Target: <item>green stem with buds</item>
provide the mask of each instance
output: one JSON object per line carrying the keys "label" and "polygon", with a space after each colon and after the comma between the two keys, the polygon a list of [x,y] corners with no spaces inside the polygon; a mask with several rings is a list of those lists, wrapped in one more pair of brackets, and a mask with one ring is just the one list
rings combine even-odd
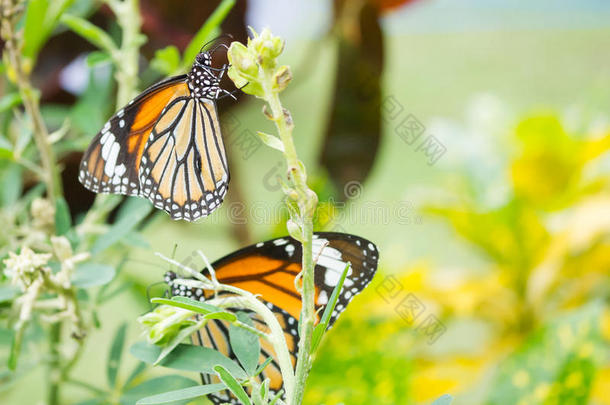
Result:
{"label": "green stem with buds", "polygon": [[315,319],[315,298],[313,244],[313,219],[318,199],[316,194],[307,186],[307,177],[304,165],[298,158],[292,135],[294,125],[290,112],[282,106],[279,94],[288,84],[291,79],[290,69],[286,66],[278,66],[276,59],[283,50],[284,43],[279,37],[273,37],[269,30],[264,30],[260,35],[252,30],[253,36],[248,42],[247,47],[237,42],[232,43],[228,53],[230,63],[229,76],[242,91],[266,101],[265,115],[274,122],[279,137],[259,133],[263,141],[268,145],[283,152],[288,168],[288,182],[284,188],[291,217],[287,224],[290,235],[302,243],[302,257],[301,286],[302,306],[300,318],[299,347],[295,376],[294,392],[287,389],[287,400],[290,405],[302,404],[306,380],[311,366],[312,354],[312,338]]}
{"label": "green stem with buds", "polygon": [[[318,198],[306,184],[306,175],[298,158],[292,137],[293,123],[290,113],[282,107],[278,93],[265,89],[265,98],[272,112],[272,119],[275,124],[284,148],[284,156],[286,160],[290,177],[294,182],[296,192],[298,196],[297,202],[300,214],[300,238],[298,238],[302,244],[302,304],[300,328],[299,353],[297,361],[295,377],[296,383],[295,389],[291,404],[301,404],[308,372],[311,366],[311,346],[315,315],[315,297],[313,247],[313,217]],[[272,78],[267,78],[264,88],[268,88]],[[288,198],[293,198],[292,194],[288,193]]]}

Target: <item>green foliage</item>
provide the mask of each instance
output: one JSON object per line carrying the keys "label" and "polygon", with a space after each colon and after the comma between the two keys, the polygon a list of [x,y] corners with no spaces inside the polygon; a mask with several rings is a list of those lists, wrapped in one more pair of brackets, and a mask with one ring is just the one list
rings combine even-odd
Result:
{"label": "green foliage", "polygon": [[224,384],[231,392],[237,398],[245,405],[251,405],[250,399],[248,395],[245,391],[240,383],[232,376],[230,372],[223,367],[218,365],[213,368],[219,378]]}
{"label": "green foliage", "polygon": [[152,208],[151,204],[147,200],[133,198],[127,201],[119,215],[116,223],[111,226],[106,233],[97,239],[91,248],[91,252],[94,254],[98,253],[110,247],[125,238],[131,231],[135,229],[138,224],[144,220],[147,215],[151,212]]}
{"label": "green foliage", "polygon": [[[159,363],[160,366],[183,371],[190,371],[208,374],[214,374],[213,366],[217,365],[221,365],[228,370],[235,376],[240,379],[246,378],[246,373],[236,363],[220,353],[212,349],[205,347],[181,344],[176,347],[168,356]],[[141,342],[133,345],[130,350],[131,354],[143,362],[150,364],[154,364],[162,351],[160,347]]]}
{"label": "green foliage", "polygon": [[60,21],[73,31],[110,55],[114,56],[118,49],[111,37],[98,27],[86,20],[82,18],[68,14],[62,14]]}
{"label": "green foliage", "polygon": [[173,391],[165,392],[162,394],[146,397],[139,400],[136,404],[139,405],[145,405],[175,403],[175,401],[184,400],[191,400],[226,389],[225,384],[208,384],[208,385],[192,387],[182,389]]}
{"label": "green foliage", "polygon": [[229,12],[235,4],[235,0],[223,0],[198,31],[189,44],[184,52],[182,64],[182,69],[187,69],[193,62],[202,45],[203,45],[219,35],[220,31],[220,26]]}
{"label": "green foliage", "polygon": [[601,359],[609,353],[601,334],[599,321],[603,311],[603,305],[598,301],[550,322],[538,331],[532,334],[518,350],[500,364],[499,370],[491,389],[487,404],[513,404],[522,401],[549,404],[586,403],[590,393],[594,376]]}
{"label": "green foliage", "polygon": [[[255,375],[259,359],[260,347],[259,337],[249,331],[231,324],[229,330],[229,334],[231,347],[238,359],[241,365],[248,375]],[[254,326],[250,318],[246,313],[238,312],[237,317],[241,322],[250,326]]]}
{"label": "green foliage", "polygon": [[345,279],[350,269],[350,264],[348,263],[344,269],[340,277],[338,282],[333,291],[327,305],[326,305],[322,316],[318,325],[314,329],[312,340],[312,350],[316,351],[318,346],[321,341],[323,335],[327,330],[331,315],[335,308],[339,294],[342,290]]}
{"label": "green foliage", "polygon": [[109,265],[90,262],[80,264],[77,268],[71,281],[74,286],[81,288],[88,288],[96,286],[101,286],[107,284],[114,279],[116,272],[115,267]]}
{"label": "green foliage", "polygon": [[[117,266],[112,255],[128,246],[148,247],[146,240],[138,232],[148,221],[152,206],[148,201],[134,198],[124,200],[116,196],[98,198],[88,214],[73,216],[63,195],[45,196],[45,180],[52,175],[44,172],[44,160],[49,159],[51,167],[60,166],[57,161],[75,151],[82,151],[113,111],[111,100],[114,90],[125,93],[137,86],[125,72],[138,75],[138,48],[145,37],[132,29],[137,15],[128,16],[138,2],[106,0],[111,10],[116,13],[121,30],[129,34],[120,41],[85,19],[98,4],[88,0],[32,0],[27,2],[25,13],[10,20],[14,24],[20,69],[24,76],[16,77],[17,67],[4,63],[16,59],[3,58],[0,73],[6,74],[6,93],[0,99],[0,205],[4,233],[0,239],[0,258],[13,260],[4,263],[0,276],[0,318],[7,327],[5,339],[0,344],[6,365],[15,371],[0,370],[3,381],[15,382],[37,366],[45,366],[58,378],[48,380],[48,405],[66,403],[60,394],[65,386],[74,385],[89,392],[92,397],[81,404],[133,404],[142,397],[198,385],[196,381],[180,376],[146,378],[147,364],[141,361],[130,370],[124,371],[126,360],[121,354],[128,338],[126,325],[120,326],[110,345],[106,371],[108,383],[104,388],[82,381],[72,373],[91,329],[103,327],[105,320],[100,318],[100,308],[118,294],[133,288],[134,283],[118,274],[125,261]],[[50,37],[69,28],[100,49],[87,55],[87,65],[91,68],[86,89],[71,107],[40,103],[38,90],[33,87],[29,78],[41,50]],[[193,41],[199,41],[217,35],[219,25],[235,2],[225,0]],[[214,364],[207,365],[211,374],[215,365],[222,364],[242,381],[247,375],[235,362],[216,356]],[[211,319],[236,319],[233,315],[216,308],[206,315]],[[48,133],[49,151],[33,140],[42,132]],[[169,355],[164,364],[189,365]],[[113,71],[125,80],[118,80],[118,88],[110,77]],[[174,60],[171,69],[177,69],[182,62]],[[202,368],[192,362],[199,356],[190,359],[192,369]],[[173,403],[188,403],[178,397]],[[25,112],[19,111],[23,103],[28,107]],[[32,187],[32,179],[42,182]],[[111,221],[110,213],[118,208]],[[135,58],[128,57],[135,49]]]}
{"label": "green foliage", "polygon": [[56,26],[61,15],[75,0],[59,0],[55,1],[45,0],[30,0],[28,4],[25,16],[24,33],[24,44],[22,52],[24,57],[29,61],[25,62],[31,67],[35,61],[41,48],[51,35]]}
{"label": "green foliage", "polygon": [[117,377],[119,365],[120,365],[126,336],[127,324],[122,324],[117,331],[111,347],[108,359],[107,366],[107,372],[108,384],[111,388],[115,388],[117,383]]}
{"label": "green foliage", "polygon": [[181,59],[178,48],[172,45],[156,51],[153,59],[151,62],[151,67],[163,74],[167,76],[179,74],[190,68],[196,56],[201,49],[201,47],[220,35],[220,25],[235,4],[235,0],[223,0],[194,36],[186,48]]}

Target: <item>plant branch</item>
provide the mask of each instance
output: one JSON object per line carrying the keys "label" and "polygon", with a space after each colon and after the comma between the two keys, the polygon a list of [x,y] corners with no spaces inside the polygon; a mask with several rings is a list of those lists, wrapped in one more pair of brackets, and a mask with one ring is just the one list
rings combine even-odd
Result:
{"label": "plant branch", "polygon": [[313,248],[313,219],[318,199],[316,194],[307,186],[307,175],[304,165],[298,158],[292,135],[294,126],[290,112],[282,106],[279,95],[292,79],[288,66],[278,66],[276,58],[283,52],[284,42],[278,37],[274,37],[269,30],[263,30],[260,35],[252,30],[253,37],[248,41],[247,47],[237,42],[232,43],[228,53],[230,64],[228,75],[241,90],[265,101],[266,105],[263,111],[267,117],[274,122],[279,138],[259,132],[262,141],[272,148],[282,151],[288,167],[288,183],[283,186],[286,197],[286,201],[291,217],[287,224],[289,234],[302,243],[302,253],[301,287],[302,305],[300,317],[299,348],[296,368],[294,392],[287,396],[287,402],[291,405],[301,404],[312,357],[312,338],[315,321],[315,294]]}
{"label": "plant branch", "polygon": [[121,45],[117,52],[115,63],[116,70],[115,77],[118,83],[117,100],[117,108],[126,105],[130,99],[134,97],[137,91],[139,47],[144,41],[143,35],[140,33],[141,19],[139,8],[139,0],[107,0],[106,2],[117,17],[118,23],[122,30],[122,36]]}
{"label": "plant branch", "polygon": [[[315,295],[313,249],[313,219],[317,198],[306,182],[306,174],[301,163],[298,159],[292,136],[293,125],[290,113],[282,107],[278,92],[266,91],[266,100],[271,110],[273,119],[284,148],[284,156],[286,160],[290,176],[295,185],[294,189],[298,195],[297,203],[300,209],[300,238],[298,238],[302,244],[302,305],[300,321],[299,346],[295,377],[296,383],[294,395],[290,404],[301,404],[304,393],[305,384],[311,364],[311,349],[313,329],[315,320]],[[287,192],[287,198],[294,198],[291,194]]]}
{"label": "plant branch", "polygon": [[25,2],[17,0],[2,0],[2,16],[1,35],[5,43],[5,53],[8,60],[9,77],[13,79],[20,93],[24,107],[32,121],[34,139],[37,147],[44,172],[39,174],[46,185],[48,195],[52,202],[62,195],[62,183],[55,155],[50,142],[47,128],[42,118],[39,103],[39,93],[32,87],[29,75],[24,67],[21,52],[22,44],[22,30],[17,30],[17,23],[23,9]]}

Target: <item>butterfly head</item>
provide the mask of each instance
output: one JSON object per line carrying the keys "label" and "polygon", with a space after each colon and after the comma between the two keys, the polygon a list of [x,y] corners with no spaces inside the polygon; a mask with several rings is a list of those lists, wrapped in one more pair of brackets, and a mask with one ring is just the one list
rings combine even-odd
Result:
{"label": "butterfly head", "polygon": [[212,67],[211,54],[208,52],[200,52],[196,57],[191,70],[188,75],[188,84],[194,98],[203,98],[213,100],[217,98],[220,91],[220,77],[215,73],[219,70]]}
{"label": "butterfly head", "polygon": [[195,61],[197,65],[211,67],[211,57],[209,53],[210,52],[201,52],[197,54]]}

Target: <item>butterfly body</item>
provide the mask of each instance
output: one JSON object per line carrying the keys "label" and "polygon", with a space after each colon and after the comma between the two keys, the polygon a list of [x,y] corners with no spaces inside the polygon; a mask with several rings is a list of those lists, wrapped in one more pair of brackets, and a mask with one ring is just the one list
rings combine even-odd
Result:
{"label": "butterfly body", "polygon": [[92,192],[121,194],[148,198],[154,206],[167,212],[172,218],[193,221],[208,215],[221,204],[227,191],[229,179],[229,171],[215,101],[224,90],[218,85],[226,68],[216,69],[212,67],[210,52],[200,52],[189,74],[170,78],[150,87],[111,117],[94,139],[82,159],[79,174],[79,181]]}
{"label": "butterfly body", "polygon": [[[235,286],[259,295],[261,299],[275,315],[284,333],[294,367],[298,349],[298,323],[301,307],[301,297],[294,284],[295,278],[301,270],[302,245],[291,237],[283,237],[256,244],[239,250],[212,263],[217,280],[221,283]],[[317,261],[314,271],[316,309],[319,317],[349,261],[350,268],[329,321],[329,329],[345,309],[350,301],[370,283],[376,271],[378,259],[378,251],[374,244],[367,240],[354,235],[331,232],[314,233],[313,244],[313,254]],[[229,340],[229,323],[219,320],[208,321],[192,338],[192,343],[213,348],[234,359]],[[191,287],[173,271],[164,275],[172,296],[183,296],[202,301],[215,297],[214,291]],[[283,386],[280,370],[273,347],[266,340],[261,340],[261,362],[270,356],[273,360],[262,373],[262,379],[269,378],[271,390],[278,392]],[[208,396],[214,404],[240,404],[228,391]],[[256,314],[250,313],[256,327],[268,333],[267,325]],[[212,383],[214,376],[203,375],[204,383]],[[210,276],[205,269],[202,274]],[[223,297],[222,292],[217,295]]]}

